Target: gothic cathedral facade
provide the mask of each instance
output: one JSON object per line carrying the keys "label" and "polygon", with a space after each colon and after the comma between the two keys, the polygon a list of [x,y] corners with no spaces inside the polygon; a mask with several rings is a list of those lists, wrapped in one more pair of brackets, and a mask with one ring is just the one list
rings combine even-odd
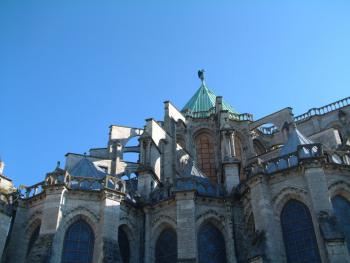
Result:
{"label": "gothic cathedral facade", "polygon": [[313,262],[350,262],[350,97],[343,99],[320,108],[314,108],[299,116],[294,116],[291,108],[285,108],[255,121],[251,114],[237,112],[221,97],[214,94],[205,84],[203,72],[198,72],[202,82],[200,88],[180,111],[169,100],[164,103],[164,120],[147,119],[144,127],[135,128],[116,125],[110,125],[107,147],[90,149],[87,154],[67,153],[64,167],[58,166],[44,177],[43,181],[29,187],[14,188],[10,179],[3,174],[3,162],[0,167],[1,208],[0,213],[0,252],[4,263],[38,262],[44,263],[174,263]]}

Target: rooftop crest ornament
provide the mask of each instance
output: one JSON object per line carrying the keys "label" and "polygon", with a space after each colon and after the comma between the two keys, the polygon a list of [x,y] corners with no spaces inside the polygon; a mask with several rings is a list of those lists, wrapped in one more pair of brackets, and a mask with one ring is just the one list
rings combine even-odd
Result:
{"label": "rooftop crest ornament", "polygon": [[205,70],[203,69],[198,71],[198,75],[199,79],[203,82],[201,83],[204,84],[205,75],[204,77]]}

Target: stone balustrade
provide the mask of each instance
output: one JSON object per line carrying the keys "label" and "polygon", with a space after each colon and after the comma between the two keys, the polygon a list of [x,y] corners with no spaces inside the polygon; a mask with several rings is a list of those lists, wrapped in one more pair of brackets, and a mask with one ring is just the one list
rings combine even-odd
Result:
{"label": "stone balustrade", "polygon": [[323,148],[321,144],[316,143],[312,144],[298,145],[297,151],[281,156],[277,157],[256,165],[253,165],[246,170],[248,177],[252,176],[259,173],[266,174],[270,174],[294,167],[298,166],[301,161],[314,158],[318,158],[324,156]]}
{"label": "stone balustrade", "polygon": [[38,183],[37,183],[31,186],[25,186],[21,185],[19,188],[19,193],[21,198],[26,199],[36,196],[42,193],[44,190],[45,181],[43,181]]}
{"label": "stone balustrade", "polygon": [[244,113],[240,114],[230,113],[229,111],[229,119],[237,121],[253,121],[253,115],[249,113]]}
{"label": "stone balustrade", "polygon": [[196,118],[206,118],[216,113],[216,109],[217,108],[213,107],[211,108],[207,111],[201,111],[193,112],[188,110],[183,114],[187,117]]}
{"label": "stone balustrade", "polygon": [[276,126],[272,126],[270,127],[258,127],[257,129],[261,132],[266,135],[272,135],[278,132],[278,130]]}
{"label": "stone balustrade", "polygon": [[71,176],[67,173],[51,173],[47,175],[46,180],[38,183],[29,187],[25,186],[19,186],[19,192],[21,199],[28,199],[38,195],[44,192],[46,187],[53,185],[65,185],[68,189],[79,190],[98,191],[104,189],[114,190],[125,193],[126,189],[125,181],[113,176],[107,176],[101,179],[96,178],[80,177],[75,177]]}
{"label": "stone balustrade", "polygon": [[343,99],[324,106],[319,108],[313,108],[308,111],[307,112],[302,114],[295,117],[294,116],[294,121],[296,122],[303,121],[313,116],[323,115],[325,114],[339,109],[350,105],[350,97],[348,97]]}
{"label": "stone balustrade", "polygon": [[350,165],[350,152],[342,151],[328,151],[327,154],[327,159],[329,163],[341,164],[342,165]]}

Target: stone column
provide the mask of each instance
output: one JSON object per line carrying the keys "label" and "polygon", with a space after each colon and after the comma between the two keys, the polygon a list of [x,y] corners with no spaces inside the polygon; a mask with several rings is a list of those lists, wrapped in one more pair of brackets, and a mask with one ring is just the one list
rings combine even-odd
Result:
{"label": "stone column", "polygon": [[197,255],[197,240],[196,236],[195,213],[195,191],[181,191],[176,192],[177,226],[177,235],[178,257],[178,263],[195,263]]}
{"label": "stone column", "polygon": [[150,170],[144,170],[138,172],[138,179],[137,190],[138,192],[144,200],[148,200],[150,198],[150,194],[156,186],[157,184],[157,180],[154,178],[156,177],[152,171]]}
{"label": "stone column", "polygon": [[16,208],[16,212],[13,226],[12,231],[10,235],[9,243],[4,255],[3,256],[2,262],[12,263],[21,262],[25,261],[27,245],[24,241],[25,233],[25,228],[22,226],[25,226],[28,220],[27,215],[27,206],[23,200],[18,200],[18,204]]}
{"label": "stone column", "polygon": [[257,232],[256,235],[260,237],[261,248],[264,254],[260,256],[267,262],[283,262],[283,260],[280,252],[282,248],[282,237],[278,230],[279,225],[275,220],[273,207],[271,201],[270,190],[266,181],[263,175],[256,175],[256,178],[250,182],[251,200],[252,211],[254,215],[255,224]]}
{"label": "stone column", "polygon": [[145,231],[144,250],[144,263],[153,263],[152,253],[151,249],[154,249],[152,248],[151,247],[151,231],[150,212],[151,212],[149,208],[147,207],[144,208],[145,220],[145,227],[144,231]]}
{"label": "stone column", "polygon": [[99,234],[96,238],[95,243],[100,248],[96,251],[100,252],[98,256],[98,262],[109,263],[122,263],[122,260],[120,254],[118,242],[118,231],[120,215],[120,204],[122,196],[112,191],[105,189],[102,196],[101,205],[101,209],[99,230]]}
{"label": "stone column", "polygon": [[223,166],[223,172],[225,184],[225,188],[228,193],[230,193],[234,187],[238,185],[240,181],[239,176],[239,170],[240,162],[239,160],[235,158],[234,133],[234,130],[225,130],[223,131],[222,132],[222,150],[223,156],[222,154]]}
{"label": "stone column", "polygon": [[[349,255],[346,247],[344,238],[336,225],[336,221],[332,219],[333,209],[330,200],[326,178],[321,162],[317,160],[303,161],[305,179],[306,179],[314,213],[317,217],[321,235],[317,234],[319,233],[316,228],[315,230],[318,241],[319,249],[321,256],[327,256],[329,262],[349,262]],[[323,239],[327,255],[324,255],[324,249],[322,249],[323,245],[321,241],[321,236]]]}
{"label": "stone column", "polygon": [[328,192],[328,188],[324,171],[320,163],[313,162],[309,162],[304,164],[304,175],[307,182],[309,192],[312,203],[313,209],[316,215],[319,215],[320,212],[325,212],[331,215],[332,209]]}
{"label": "stone column", "polygon": [[39,236],[33,248],[27,258],[27,262],[39,263],[40,262],[44,263],[48,262],[51,257],[51,253],[53,238],[56,232],[62,218],[62,214],[61,207],[64,202],[64,195],[66,191],[65,186],[61,185],[51,185],[46,187],[45,191],[46,193],[46,198],[45,198],[43,211],[41,224]]}

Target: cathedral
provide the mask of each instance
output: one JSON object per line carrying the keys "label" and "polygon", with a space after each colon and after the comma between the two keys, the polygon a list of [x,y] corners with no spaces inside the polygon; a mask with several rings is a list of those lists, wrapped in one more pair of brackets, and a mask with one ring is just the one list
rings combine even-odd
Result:
{"label": "cathedral", "polygon": [[287,107],[259,119],[254,119],[251,113],[239,113],[222,97],[215,94],[205,82],[204,71],[200,69],[198,76],[200,80],[198,89],[181,110],[169,101],[164,102],[164,120],[146,119],[143,127],[110,126],[106,145],[101,148],[92,148],[86,153],[67,153],[64,165],[58,164],[35,185],[14,187],[9,175],[5,177],[4,162],[0,161],[0,254],[2,263],[222,263],[260,263],[264,262],[313,263],[321,262],[342,263],[350,261],[350,97],[313,109],[294,117],[292,108]]}

